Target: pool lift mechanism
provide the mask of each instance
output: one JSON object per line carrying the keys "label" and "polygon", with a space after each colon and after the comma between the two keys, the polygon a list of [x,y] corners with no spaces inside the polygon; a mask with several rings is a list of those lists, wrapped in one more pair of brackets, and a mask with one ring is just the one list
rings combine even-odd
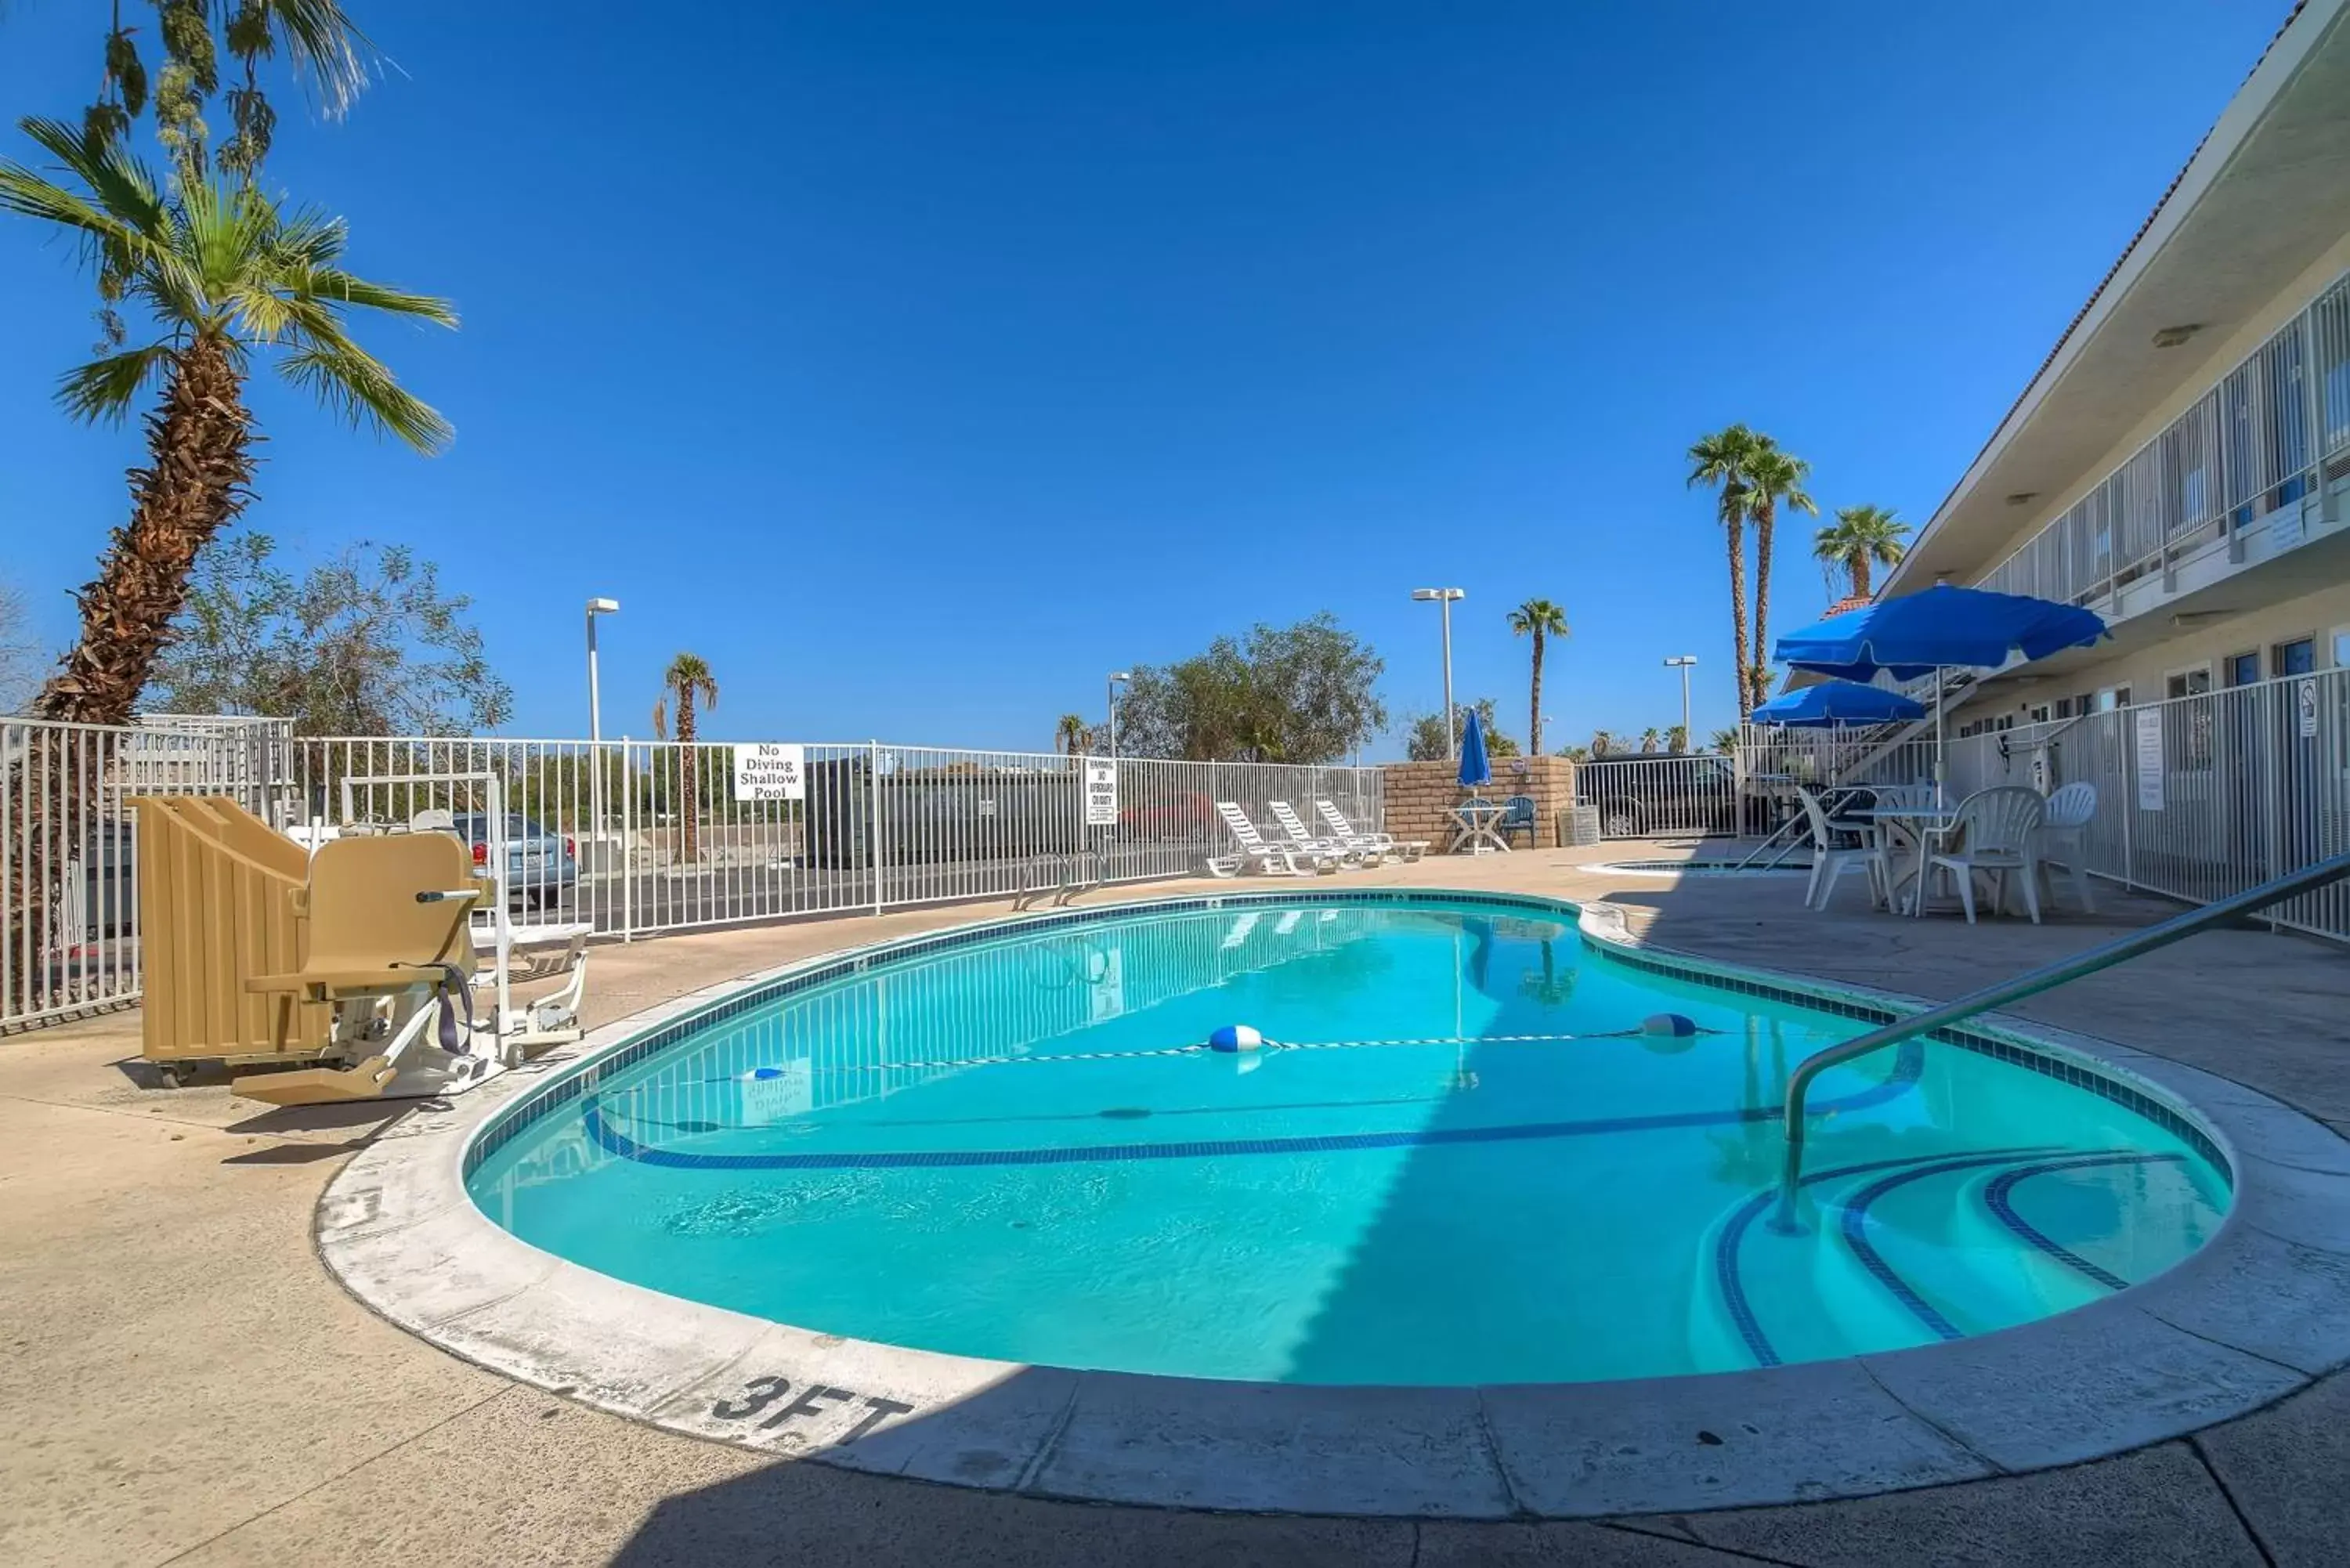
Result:
{"label": "pool lift mechanism", "polygon": [[[493,773],[421,773],[344,779],[344,832],[306,847],[223,797],[140,798],[141,903],[175,917],[157,921],[147,961],[146,1055],[170,1086],[199,1062],[286,1069],[238,1075],[231,1093],[279,1106],[447,1096],[476,1088],[546,1047],[578,1040],[586,926],[515,929],[509,919],[510,868],[502,779]],[[448,809],[423,809],[389,834],[356,827],[355,785],[472,785],[486,805],[485,841],[478,857],[456,833]],[[518,950],[526,978],[564,975],[562,984],[517,1009],[513,988]]]}

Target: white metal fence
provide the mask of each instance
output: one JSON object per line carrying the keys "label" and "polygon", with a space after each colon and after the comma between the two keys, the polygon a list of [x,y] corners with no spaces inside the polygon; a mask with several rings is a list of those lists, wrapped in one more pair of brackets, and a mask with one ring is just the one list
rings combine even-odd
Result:
{"label": "white metal fence", "polygon": [[[140,990],[134,795],[164,792],[224,794],[307,845],[346,834],[436,826],[470,841],[478,864],[503,853],[517,915],[623,936],[1003,897],[1065,880],[1125,882],[1184,876],[1231,847],[1215,806],[1231,800],[1266,823],[1272,800],[1288,800],[1311,818],[1313,800],[1329,797],[1366,829],[1385,820],[1379,770],[1119,758],[1116,824],[1086,826],[1081,760],[1053,754],[849,742],[793,743],[802,779],[799,799],[736,799],[733,744],[423,737],[296,738],[268,723],[109,729],[0,720],[7,767],[0,786],[0,869],[7,878],[10,915],[0,961],[0,1028],[137,999]],[[507,821],[487,820],[489,779],[498,781]]]}
{"label": "white metal fence", "polygon": [[[1950,742],[1950,784],[1958,792],[2019,783],[2045,790],[2080,780],[2096,788],[2096,812],[2086,836],[2089,869],[2120,883],[2193,901],[2216,899],[2350,848],[2350,670],[2292,677]],[[2338,884],[2280,907],[2262,919],[2290,929],[2350,940],[2350,892]]]}

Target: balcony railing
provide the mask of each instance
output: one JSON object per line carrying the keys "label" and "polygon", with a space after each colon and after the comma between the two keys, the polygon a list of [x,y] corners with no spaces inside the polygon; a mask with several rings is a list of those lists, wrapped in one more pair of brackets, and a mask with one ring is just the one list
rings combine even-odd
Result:
{"label": "balcony railing", "polygon": [[2301,503],[2350,469],[2350,275],[2337,280],[2077,503],[1984,576],[1981,587],[2095,607],[2143,578],[2171,574],[2182,561],[2214,543],[2238,540],[2253,524],[2280,513],[2298,521]]}

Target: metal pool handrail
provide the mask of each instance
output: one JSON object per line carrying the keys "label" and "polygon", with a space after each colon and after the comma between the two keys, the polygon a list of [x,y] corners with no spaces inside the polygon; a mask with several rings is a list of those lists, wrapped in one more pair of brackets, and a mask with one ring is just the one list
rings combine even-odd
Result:
{"label": "metal pool handrail", "polygon": [[1805,1129],[1805,1101],[1810,1084],[1827,1069],[2131,960],[2221,923],[2350,877],[2350,853],[2327,859],[2048,965],[2026,972],[1813,1054],[1797,1065],[1789,1078],[1784,1112],[1785,1152],[1774,1224],[1781,1230],[1794,1230]]}

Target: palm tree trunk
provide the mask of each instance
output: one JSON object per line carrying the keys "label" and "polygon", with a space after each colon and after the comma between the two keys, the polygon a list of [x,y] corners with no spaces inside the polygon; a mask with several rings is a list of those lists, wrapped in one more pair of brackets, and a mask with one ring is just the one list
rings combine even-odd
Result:
{"label": "palm tree trunk", "polygon": [[1853,597],[1866,598],[1871,596],[1871,569],[1869,556],[1864,550],[1855,554],[1847,559]]}
{"label": "palm tree trunk", "polygon": [[699,770],[696,764],[697,750],[695,743],[696,724],[693,691],[690,685],[679,689],[678,728],[681,770],[687,781],[681,807],[683,859],[690,865],[698,864],[698,814]]}
{"label": "palm tree trunk", "polygon": [[1542,753],[1542,687],[1544,649],[1544,633],[1537,626],[1533,631],[1531,696],[1530,700],[1529,753],[1539,757]]}
{"label": "palm tree trunk", "polygon": [[[198,554],[244,505],[252,472],[250,416],[242,407],[238,368],[221,341],[200,336],[174,359],[161,404],[146,420],[151,467],[131,470],[133,509],[130,524],[115,532],[95,579],[77,595],[82,620],[78,641],[36,697],[31,711],[36,718],[102,724],[128,723],[186,596]],[[60,764],[51,737],[36,733],[25,753],[9,763],[7,819],[0,830],[25,852],[12,857],[0,940],[33,960],[16,970],[9,1001],[20,1006],[35,996],[36,975],[46,974],[58,934],[50,929],[50,913],[60,905],[66,869],[78,854],[78,827],[88,815],[80,794],[87,782]]]}
{"label": "palm tree trunk", "polygon": [[1734,501],[1725,494],[1721,517],[1728,546],[1736,669],[1735,686],[1742,724],[1753,708],[1749,670],[1751,661],[1747,623],[1743,536],[1743,512]]}
{"label": "palm tree trunk", "polygon": [[1768,700],[1770,647],[1767,635],[1767,625],[1776,501],[1764,493],[1752,512],[1756,539],[1752,668],[1748,674],[1752,689],[1747,712]]}
{"label": "palm tree trunk", "polygon": [[131,471],[134,506],[130,523],[114,535],[96,577],[78,597],[82,623],[78,642],[43,688],[33,707],[36,717],[115,725],[128,722],[167,639],[170,623],[185,604],[191,575],[200,552],[246,504],[252,472],[250,416],[241,404],[240,373],[225,346],[216,338],[199,336],[174,360],[161,406],[147,421],[151,467]]}

